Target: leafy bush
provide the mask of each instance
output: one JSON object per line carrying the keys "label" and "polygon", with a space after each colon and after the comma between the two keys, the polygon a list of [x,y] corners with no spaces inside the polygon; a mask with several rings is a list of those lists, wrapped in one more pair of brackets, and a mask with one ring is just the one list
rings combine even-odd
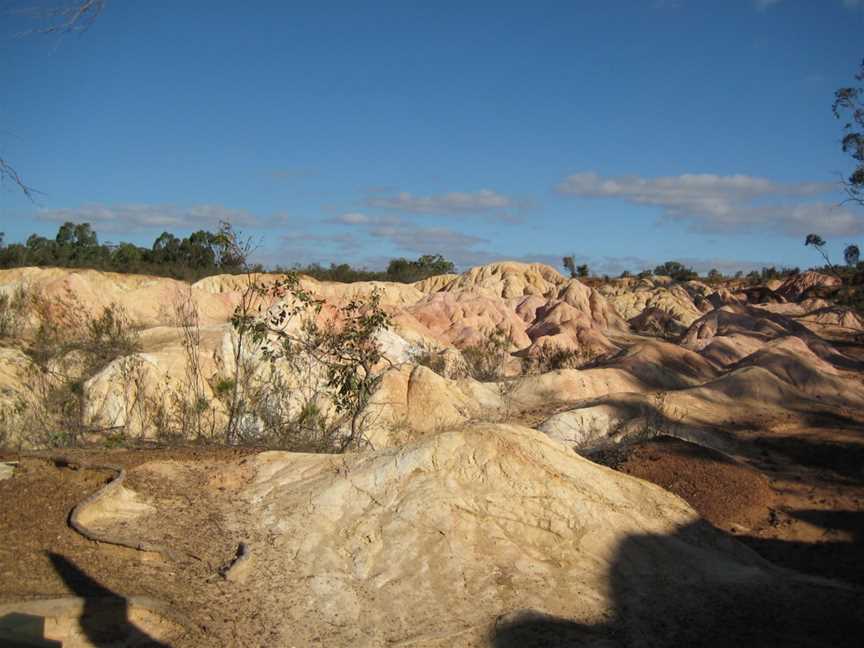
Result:
{"label": "leafy bush", "polygon": [[[236,310],[232,322],[236,332],[251,332],[252,339],[272,363],[285,362],[290,366],[301,358],[310,358],[323,374],[328,396],[339,413],[346,417],[350,430],[340,441],[338,451],[364,444],[365,410],[370,398],[380,383],[382,376],[380,365],[385,360],[378,341],[378,334],[391,326],[389,315],[381,307],[381,294],[376,290],[367,299],[354,299],[336,309],[334,319],[323,326],[317,322],[324,302],[315,298],[300,286],[297,273],[269,285],[257,287],[258,293],[276,302],[265,318],[252,318],[250,314]],[[299,321],[299,328],[289,330],[286,326],[293,320]]]}
{"label": "leafy bush", "polygon": [[691,268],[685,266],[679,262],[675,261],[668,261],[663,264],[656,266],[653,272],[656,275],[670,276],[673,280],[683,282],[699,278],[698,274]]}

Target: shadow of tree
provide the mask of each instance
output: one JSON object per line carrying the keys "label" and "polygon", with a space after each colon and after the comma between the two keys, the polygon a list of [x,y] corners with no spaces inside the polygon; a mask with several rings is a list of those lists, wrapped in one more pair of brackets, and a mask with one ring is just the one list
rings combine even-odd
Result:
{"label": "shadow of tree", "polygon": [[613,612],[609,622],[588,625],[530,610],[500,618],[491,636],[494,648],[587,646],[716,647],[764,646],[803,647],[858,647],[864,635],[864,617],[861,613],[864,590],[837,583],[790,575],[768,565],[749,549],[701,521],[684,527],[673,535],[636,534],[625,539],[618,548],[608,575]]}
{"label": "shadow of tree", "polygon": [[47,553],[53,567],[69,589],[84,600],[84,607],[79,620],[80,627],[86,637],[95,647],[114,648],[118,646],[141,648],[171,648],[166,644],[158,641],[140,630],[128,620],[128,602],[126,598],[117,594],[89,576],[71,561],[58,554]]}

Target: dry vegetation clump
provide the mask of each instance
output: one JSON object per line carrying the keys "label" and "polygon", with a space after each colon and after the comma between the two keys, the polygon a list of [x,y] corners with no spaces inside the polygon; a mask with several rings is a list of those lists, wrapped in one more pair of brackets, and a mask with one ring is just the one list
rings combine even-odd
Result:
{"label": "dry vegetation clump", "polygon": [[594,360],[596,356],[584,347],[573,349],[564,348],[556,345],[541,345],[537,353],[522,357],[522,370],[524,374],[539,374],[564,369],[578,369],[582,368]]}
{"label": "dry vegetation clump", "polygon": [[26,316],[29,299],[29,293],[26,287],[22,285],[16,288],[12,293],[0,293],[0,339],[9,338],[16,338],[20,337],[22,333],[22,329],[26,322]]}
{"label": "dry vegetation clump", "polygon": [[447,371],[447,362],[442,352],[435,348],[430,344],[421,344],[416,347],[411,355],[411,361],[415,364],[423,366],[428,368],[437,374],[446,377]]}
{"label": "dry vegetation clump", "polygon": [[480,341],[462,349],[462,354],[468,365],[471,375],[477,380],[483,382],[490,382],[498,380],[504,376],[507,361],[511,358],[510,350],[513,343],[511,338],[498,330],[493,330]]}
{"label": "dry vegetation clump", "polygon": [[[98,315],[91,315],[70,292],[53,302],[20,288],[13,300],[5,302],[12,314],[7,316],[7,322],[14,321],[13,335],[21,344],[30,361],[26,371],[28,393],[16,395],[11,404],[7,403],[0,414],[0,441],[11,441],[13,428],[19,443],[41,446],[64,447],[78,445],[88,433],[108,431],[94,429],[84,424],[84,384],[115,359],[137,353],[140,349],[139,330],[122,307],[112,303]],[[39,322],[28,338],[24,338],[23,323],[31,313]]]}
{"label": "dry vegetation clump", "polygon": [[[297,276],[267,286],[255,284],[252,275],[232,319],[231,356],[214,371],[205,364],[199,311],[190,289],[181,290],[168,308],[182,348],[183,372],[172,379],[141,355],[139,329],[121,306],[113,303],[92,316],[71,292],[53,301],[30,295],[3,299],[4,335],[14,334],[29,359],[25,379],[29,389],[0,405],[0,442],[43,447],[64,447],[95,444],[125,445],[142,436],[163,444],[210,443],[232,445],[247,444],[306,452],[338,452],[362,446],[371,415],[367,406],[387,364],[376,336],[390,324],[377,293],[364,300],[353,300],[335,309],[334,320],[320,325],[316,319],[323,303],[301,290]],[[26,313],[32,313],[35,325],[25,340],[19,333]]]}

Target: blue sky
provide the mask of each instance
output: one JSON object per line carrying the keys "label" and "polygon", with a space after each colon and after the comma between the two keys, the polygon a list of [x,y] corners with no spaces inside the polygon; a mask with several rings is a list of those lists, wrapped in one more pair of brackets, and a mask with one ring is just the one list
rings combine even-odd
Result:
{"label": "blue sky", "polygon": [[668,259],[724,270],[774,264],[813,266],[820,259],[802,244],[808,231],[821,233],[838,259],[844,243],[864,242],[864,210],[842,202],[838,179],[852,167],[840,150],[841,125],[830,112],[834,89],[850,83],[863,56],[864,0],[617,0],[570,2],[278,2],[148,1],[112,0],[88,32],[64,37],[21,35],[35,23],[8,11],[0,24],[0,152],[41,195],[32,204],[8,183],[0,189],[0,223],[8,242],[35,232],[53,236],[62,221],[91,222],[103,241],[128,240],[148,246],[163,229],[184,234],[226,219],[261,243],[257,257],[269,264],[344,261],[378,268],[390,258],[440,252],[463,267],[503,258],[559,263],[561,255],[573,254],[599,272],[638,270]]}

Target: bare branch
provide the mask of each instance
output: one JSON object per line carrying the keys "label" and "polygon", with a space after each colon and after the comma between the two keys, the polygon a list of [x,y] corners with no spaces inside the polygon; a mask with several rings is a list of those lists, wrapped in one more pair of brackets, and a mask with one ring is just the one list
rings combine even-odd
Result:
{"label": "bare branch", "polygon": [[[32,10],[28,12],[35,17],[48,23],[45,27],[32,30],[28,33],[63,35],[74,32],[84,32],[93,24],[104,8],[108,0],[76,0],[75,2],[40,10]],[[42,193],[26,184],[14,168],[4,159],[0,156],[0,182],[10,181],[19,187],[26,197],[33,202],[35,194]]]}
{"label": "bare branch", "polygon": [[25,184],[17,172],[7,161],[0,157],[0,182],[5,182],[10,181],[19,187],[28,199],[34,202],[34,194],[41,194],[41,192]]}
{"label": "bare branch", "polygon": [[90,28],[105,7],[107,0],[76,0],[76,2],[48,8],[32,10],[28,12],[36,18],[47,23],[46,26],[32,30],[27,33],[46,34],[58,34],[62,35],[77,32],[83,32]]}

